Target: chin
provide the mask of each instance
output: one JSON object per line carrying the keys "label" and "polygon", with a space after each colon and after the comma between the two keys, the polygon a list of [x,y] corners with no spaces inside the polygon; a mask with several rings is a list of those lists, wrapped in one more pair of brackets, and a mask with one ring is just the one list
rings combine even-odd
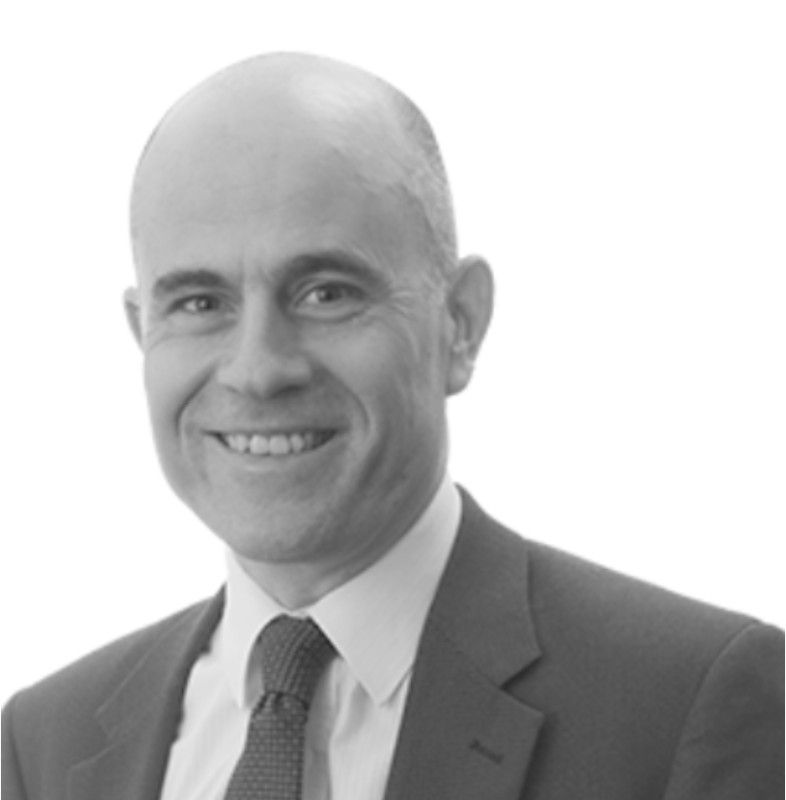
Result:
{"label": "chin", "polygon": [[314,519],[299,515],[271,515],[269,511],[262,510],[252,514],[239,515],[235,513],[229,518],[224,514],[200,515],[202,519],[227,546],[240,556],[251,561],[274,564],[295,563],[306,563],[316,560],[326,541],[331,538],[324,526],[316,524]]}

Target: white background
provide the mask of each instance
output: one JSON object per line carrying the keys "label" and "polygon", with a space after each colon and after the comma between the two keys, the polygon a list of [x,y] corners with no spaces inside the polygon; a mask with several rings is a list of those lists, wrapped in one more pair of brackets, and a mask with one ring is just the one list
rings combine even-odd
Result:
{"label": "white background", "polygon": [[534,2],[435,3],[309,2],[88,2],[8,3],[0,21],[2,65],[2,314],[2,658],[0,698],[104,642],[215,591],[222,579],[222,552],[210,534],[174,499],[159,472],[148,430],[138,351],[124,325],[120,293],[133,280],[126,230],[127,196],[136,159],[148,135],[168,106],[193,84],[229,63],[269,50],[303,50],[338,57],[379,73],[411,95],[433,120],[452,177],[463,251],[483,252],[494,264],[498,282],[498,311],[472,387],[452,404],[453,474],[494,514],[524,534],[690,595],[785,625],[782,548],[786,527],[786,79],[786,8],[781,0]]}

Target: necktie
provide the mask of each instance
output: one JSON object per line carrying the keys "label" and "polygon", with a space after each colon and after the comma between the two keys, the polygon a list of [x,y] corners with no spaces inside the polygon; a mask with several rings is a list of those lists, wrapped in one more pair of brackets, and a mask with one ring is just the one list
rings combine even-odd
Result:
{"label": "necktie", "polygon": [[314,622],[280,615],[263,630],[259,641],[264,692],[250,719],[245,746],[229,784],[225,800],[301,800],[305,730],[310,704],[321,674],[334,654],[333,646]]}

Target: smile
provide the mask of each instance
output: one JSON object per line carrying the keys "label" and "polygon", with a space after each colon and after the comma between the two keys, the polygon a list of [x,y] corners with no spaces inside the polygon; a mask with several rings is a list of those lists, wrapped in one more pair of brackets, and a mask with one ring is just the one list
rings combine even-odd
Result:
{"label": "smile", "polygon": [[312,451],[322,446],[335,435],[335,431],[305,431],[296,433],[270,435],[237,433],[233,434],[218,434],[218,438],[227,448],[236,453],[267,457],[280,457],[300,454]]}

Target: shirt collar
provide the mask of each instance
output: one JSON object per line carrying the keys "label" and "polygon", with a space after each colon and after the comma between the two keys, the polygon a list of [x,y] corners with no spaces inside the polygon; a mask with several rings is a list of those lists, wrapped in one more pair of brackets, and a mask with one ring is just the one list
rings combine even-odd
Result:
{"label": "shirt collar", "polygon": [[[293,615],[314,618],[331,641],[353,675],[378,706],[388,700],[411,670],[426,617],[455,540],[461,515],[461,498],[447,474],[429,505],[410,530],[381,559],[310,607]],[[261,630],[278,615],[294,613],[283,608],[251,579],[229,551],[227,561],[227,603],[219,634],[220,659],[232,696],[240,707],[246,708],[255,703],[261,690],[261,676],[253,661],[254,647]]]}

